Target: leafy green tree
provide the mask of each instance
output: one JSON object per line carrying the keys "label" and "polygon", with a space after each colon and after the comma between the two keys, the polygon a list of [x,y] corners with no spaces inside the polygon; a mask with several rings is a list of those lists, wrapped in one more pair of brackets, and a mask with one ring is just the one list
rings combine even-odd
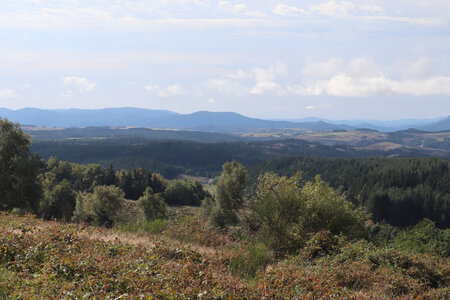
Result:
{"label": "leafy green tree", "polygon": [[251,214],[248,220],[249,229],[257,233],[262,240],[272,249],[279,254],[294,252],[303,246],[309,234],[313,234],[322,231],[328,231],[332,234],[344,234],[351,238],[362,238],[366,233],[365,223],[369,215],[361,208],[357,208],[343,196],[338,194],[318,177],[314,181],[303,184],[300,172],[291,177],[280,177],[272,172],[259,177],[255,195],[251,201]]}
{"label": "leafy green tree", "polygon": [[215,203],[211,213],[211,221],[213,225],[220,227],[236,224],[238,220],[236,213],[244,205],[244,191],[248,182],[248,175],[247,171],[243,165],[236,161],[228,162],[223,165],[223,170],[216,184],[215,197]]}
{"label": "leafy green tree", "polygon": [[440,229],[435,227],[435,222],[427,219],[424,219],[413,227],[398,234],[394,241],[395,247],[404,251],[410,251],[420,253],[424,253],[437,254],[446,257],[450,257],[450,229]]}
{"label": "leafy green tree", "polygon": [[201,200],[195,190],[193,184],[179,180],[176,180],[169,183],[164,193],[164,199],[168,205],[192,205],[197,206],[201,204]]}
{"label": "leafy green tree", "polygon": [[362,207],[357,207],[350,202],[343,196],[336,193],[337,192],[324,183],[320,176],[316,176],[315,180],[307,183],[302,189],[302,193],[306,204],[302,215],[303,223],[303,227],[309,231],[316,232],[323,230],[327,230],[334,234],[344,234],[350,237],[355,238],[365,237],[367,233],[365,224],[368,219],[368,215]]}
{"label": "leafy green tree", "polygon": [[82,197],[78,197],[75,210],[74,219],[75,220],[83,221],[92,223],[96,225],[111,227],[115,222],[120,211],[123,207],[123,200],[124,194],[118,187],[112,186],[96,186],[93,193]]}
{"label": "leafy green tree", "polygon": [[21,130],[18,124],[14,124],[6,119],[0,118],[0,210],[9,210],[15,208],[21,208],[33,212],[37,212],[42,194],[42,188],[38,177],[41,161],[36,157],[30,157],[29,149],[30,143],[29,137]]}
{"label": "leafy green tree", "polygon": [[52,190],[48,191],[42,200],[40,209],[42,217],[46,219],[56,218],[60,219],[64,219],[65,221],[69,221],[73,215],[76,203],[76,194],[73,189],[71,185],[67,180],[63,180],[60,184],[56,185]]}
{"label": "leafy green tree", "polygon": [[302,212],[306,205],[299,183],[301,179],[301,172],[292,177],[280,177],[272,173],[267,173],[260,176],[257,184],[255,196],[252,200],[252,211],[251,215],[247,221],[250,230],[258,232],[262,240],[272,249],[277,253],[282,253],[293,252],[297,249],[302,246],[305,237],[301,232],[302,229],[300,225]]}
{"label": "leafy green tree", "polygon": [[153,193],[153,190],[148,186],[143,196],[138,199],[137,205],[144,211],[145,217],[147,221],[152,221],[158,219],[167,219],[167,205],[164,201],[164,199],[160,193]]}

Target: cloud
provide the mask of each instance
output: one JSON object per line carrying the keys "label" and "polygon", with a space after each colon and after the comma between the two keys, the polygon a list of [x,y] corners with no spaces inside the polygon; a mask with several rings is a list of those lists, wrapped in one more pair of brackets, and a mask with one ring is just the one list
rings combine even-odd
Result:
{"label": "cloud", "polygon": [[64,85],[69,86],[76,86],[79,90],[81,92],[87,92],[92,91],[95,87],[97,85],[88,79],[83,77],[69,76],[70,77],[66,77],[63,79]]}
{"label": "cloud", "polygon": [[245,71],[240,69],[235,71],[224,74],[222,78],[211,79],[207,82],[209,86],[220,93],[225,94],[233,94],[237,96],[242,96],[248,94],[261,95],[269,92],[276,93],[280,95],[284,93],[282,86],[277,81],[288,76],[287,66],[283,63],[277,63],[277,64],[264,68],[256,67]]}
{"label": "cloud", "polygon": [[310,11],[315,12],[319,14],[328,16],[333,17],[337,17],[348,16],[350,12],[355,11],[357,10],[357,6],[354,4],[350,2],[346,1],[338,1],[330,0],[330,1],[310,6]]}
{"label": "cloud", "polygon": [[263,94],[266,92],[276,92],[281,93],[282,91],[281,87],[276,83],[267,81],[268,82],[257,82],[256,84],[250,91],[251,94]]}
{"label": "cloud", "polygon": [[343,73],[348,74],[351,76],[364,76],[375,75],[380,74],[380,70],[372,59],[368,57],[361,57],[350,60],[346,65],[343,60],[344,59],[334,57],[326,61],[320,62],[310,62],[304,67],[302,71],[302,75],[307,79],[315,79],[328,78]]}
{"label": "cloud", "polygon": [[294,6],[290,6],[285,4],[279,4],[274,8],[273,13],[274,13],[278,15],[285,16],[292,16],[294,17],[307,14],[309,13],[306,10],[298,8]]}
{"label": "cloud", "polygon": [[316,105],[310,105],[305,107],[305,109],[309,110],[322,109],[327,109],[331,108],[331,105],[326,103],[322,104]]}
{"label": "cloud", "polygon": [[182,93],[182,90],[181,85],[177,84],[172,84],[174,85],[169,85],[165,88],[162,88],[156,85],[147,85],[144,87],[147,91],[154,92],[158,97],[163,98],[167,98],[173,96],[178,95]]}
{"label": "cloud", "polygon": [[221,11],[228,13],[239,14],[251,17],[261,18],[266,16],[266,14],[256,10],[254,11],[250,10],[246,4],[233,4],[228,1],[219,1],[217,5],[218,10]]}
{"label": "cloud", "polygon": [[0,89],[0,99],[4,99],[17,98],[19,97],[19,93],[18,95],[14,90],[10,89]]}
{"label": "cloud", "polygon": [[374,5],[358,4],[348,1],[341,1],[331,0],[329,1],[311,5],[306,9],[296,7],[284,4],[279,4],[274,8],[273,13],[277,15],[292,17],[297,17],[307,15],[317,15],[335,18],[345,18],[349,20],[355,20],[372,22],[379,21],[387,21],[408,23],[414,25],[422,25],[433,26],[446,24],[446,21],[439,18],[420,18],[384,15],[385,10],[382,7]]}
{"label": "cloud", "polygon": [[340,74],[325,80],[316,80],[304,85],[297,85],[288,87],[288,91],[294,94],[301,95],[326,95],[348,97],[364,97],[383,96],[406,95],[420,96],[431,95],[450,95],[450,77],[438,76],[427,79],[419,80],[412,79],[408,80],[397,80],[384,76],[353,77],[346,74]]}
{"label": "cloud", "polygon": [[213,98],[209,98],[208,101],[210,103],[216,103],[216,100]]}

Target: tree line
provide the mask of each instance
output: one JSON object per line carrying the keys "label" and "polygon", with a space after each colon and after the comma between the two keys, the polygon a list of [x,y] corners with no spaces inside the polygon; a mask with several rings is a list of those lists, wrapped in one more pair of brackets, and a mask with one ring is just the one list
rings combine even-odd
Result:
{"label": "tree line", "polygon": [[450,161],[436,158],[367,158],[347,159],[316,157],[285,157],[263,162],[250,169],[250,180],[254,183],[259,174],[267,172],[274,172],[280,175],[291,176],[301,169],[304,178],[311,180],[318,174],[332,187],[348,197],[352,201],[365,207],[375,221],[385,221],[391,225],[400,226],[414,225],[425,218],[433,220],[439,228],[450,228]]}

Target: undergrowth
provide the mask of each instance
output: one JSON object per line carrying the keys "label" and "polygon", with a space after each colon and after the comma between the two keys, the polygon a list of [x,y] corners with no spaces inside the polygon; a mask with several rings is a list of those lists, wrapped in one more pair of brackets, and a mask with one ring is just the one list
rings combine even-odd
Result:
{"label": "undergrowth", "polygon": [[[351,241],[341,236],[334,236],[327,232],[320,232],[309,237],[304,248],[294,255],[276,259],[264,244],[234,241],[228,236],[209,228],[201,218],[189,217],[167,227],[160,235],[165,237],[157,240],[151,235],[145,236],[150,242],[136,245],[127,243],[133,239],[133,233],[129,232],[127,242],[116,238],[107,239],[108,235],[116,236],[113,230],[101,229],[102,235],[94,233],[100,229],[83,225],[47,222],[28,216],[20,217],[0,212],[0,299],[80,299],[84,298],[107,299],[132,299],[136,298],[171,299],[335,299],[341,298],[366,299],[396,298],[409,299],[450,299],[450,264],[448,259],[436,255],[409,253],[387,247],[379,247],[365,240]],[[183,241],[189,234],[191,238],[183,245],[169,242],[171,238]],[[213,252],[204,250],[196,245],[208,245]]]}

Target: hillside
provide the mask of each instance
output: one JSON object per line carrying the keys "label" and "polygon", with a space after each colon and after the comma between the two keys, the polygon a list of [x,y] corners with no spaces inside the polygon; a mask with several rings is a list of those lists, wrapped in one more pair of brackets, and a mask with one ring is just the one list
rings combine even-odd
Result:
{"label": "hillside", "polygon": [[431,131],[442,131],[449,130],[450,128],[450,117],[448,117],[446,118],[441,120],[430,124],[424,125],[426,126],[421,127],[421,129]]}
{"label": "hillside", "polygon": [[[244,298],[248,299],[277,298],[311,299],[352,298],[364,299],[385,298],[446,298],[450,296],[448,289],[450,269],[449,260],[435,256],[411,254],[377,246],[361,241],[349,243],[342,240],[332,251],[325,255],[308,248],[294,256],[275,261],[265,268],[257,267],[255,275],[247,278],[241,276],[230,268],[230,263],[247,251],[245,242],[231,241],[230,237],[206,228],[198,218],[186,217],[170,225],[161,233],[155,234],[126,232],[82,225],[42,221],[30,216],[21,217],[0,213],[0,294],[0,298],[16,298],[27,299],[47,297],[68,298],[126,299],[133,298],[233,299]],[[183,238],[189,229],[190,240]]]}

